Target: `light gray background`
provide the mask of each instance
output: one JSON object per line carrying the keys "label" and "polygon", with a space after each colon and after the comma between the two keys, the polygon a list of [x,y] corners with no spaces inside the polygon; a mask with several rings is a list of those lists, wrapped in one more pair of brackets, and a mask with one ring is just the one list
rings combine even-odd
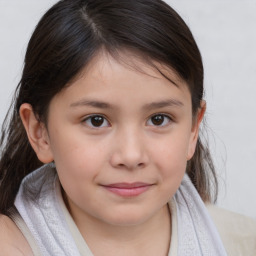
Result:
{"label": "light gray background", "polygon": [[[256,98],[256,0],[247,1],[235,0],[166,0],[172,7],[177,10],[190,27],[201,50],[205,67],[205,80],[207,107],[207,119],[209,130],[210,146],[213,153],[220,179],[220,192],[218,203],[222,207],[256,218],[256,168],[255,164],[256,154]],[[20,78],[23,60],[27,43],[34,28],[39,19],[43,14],[56,0],[0,0],[0,124],[2,122],[11,99],[12,94]]]}

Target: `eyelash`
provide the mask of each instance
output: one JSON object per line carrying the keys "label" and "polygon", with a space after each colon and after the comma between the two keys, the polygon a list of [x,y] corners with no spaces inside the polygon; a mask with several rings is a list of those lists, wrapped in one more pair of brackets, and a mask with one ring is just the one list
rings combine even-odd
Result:
{"label": "eyelash", "polygon": [[[170,116],[162,113],[157,113],[159,114],[155,114],[150,117],[146,123],[150,126],[160,127],[164,127],[169,125],[173,120]],[[153,124],[152,119],[152,118],[156,117],[154,118],[158,117],[158,120],[160,116],[161,117],[163,121],[164,122],[158,125],[159,124]],[[151,124],[149,124],[147,123],[151,122]]]}
{"label": "eyelash", "polygon": [[[88,126],[92,128],[102,128],[111,126],[110,122],[107,119],[107,118],[102,115],[98,114],[100,115],[94,114],[96,115],[91,115],[86,117],[82,122],[86,124]],[[163,127],[168,126],[169,123],[173,121],[171,117],[168,115],[160,113],[152,115],[147,121],[146,124],[148,126]],[[160,122],[163,121],[162,123],[158,124],[154,124],[152,121],[153,118],[157,118],[156,117],[159,119],[154,121],[156,121],[160,120]],[[92,123],[93,120],[91,119],[96,118],[94,121],[99,122],[98,124],[99,124],[98,126]]]}
{"label": "eyelash", "polygon": [[[87,124],[86,125],[92,128],[98,128],[109,127],[110,125],[109,121],[102,115],[98,114],[100,115],[94,114],[96,115],[92,115],[88,116],[84,119],[83,120],[82,122]],[[101,119],[103,121],[100,126],[97,126],[92,124],[92,119],[94,118],[98,118],[98,120],[94,120],[96,121],[100,121],[99,119]],[[103,126],[101,125],[104,124]],[[89,122],[91,123],[88,123]]]}

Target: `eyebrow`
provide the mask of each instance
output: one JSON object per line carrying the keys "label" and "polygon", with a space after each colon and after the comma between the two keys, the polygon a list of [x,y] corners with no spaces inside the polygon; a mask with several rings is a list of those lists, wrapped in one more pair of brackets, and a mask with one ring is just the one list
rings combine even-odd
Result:
{"label": "eyebrow", "polygon": [[[143,109],[148,110],[159,108],[170,107],[181,107],[185,105],[180,101],[176,99],[166,99],[168,100],[164,100],[153,102],[152,102],[143,106]],[[70,103],[70,107],[80,107],[85,106],[98,108],[103,109],[113,109],[114,107],[114,106],[108,103],[100,101],[94,100],[90,100],[82,99],[78,101],[71,104]]]}
{"label": "eyebrow", "polygon": [[145,105],[143,108],[149,110],[158,108],[171,107],[181,107],[185,105],[180,101],[176,99],[166,99],[168,100],[159,101],[150,103]]}
{"label": "eyebrow", "polygon": [[90,100],[82,99],[78,101],[71,104],[70,103],[70,107],[77,107],[86,106],[98,108],[103,109],[109,108],[113,108],[111,104],[104,102],[92,100]]}

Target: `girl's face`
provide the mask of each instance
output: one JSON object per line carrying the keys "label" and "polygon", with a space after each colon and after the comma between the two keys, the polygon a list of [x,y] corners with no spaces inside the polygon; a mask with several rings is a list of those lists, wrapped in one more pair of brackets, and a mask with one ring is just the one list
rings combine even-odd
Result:
{"label": "girl's face", "polygon": [[53,98],[49,107],[48,127],[46,140],[49,146],[48,151],[55,162],[60,181],[66,194],[69,208],[74,216],[78,215],[113,225],[133,225],[145,222],[163,209],[179,187],[186,168],[187,160],[192,157],[196,143],[199,121],[192,125],[192,115],[191,96],[184,81],[180,80],[170,69],[168,75],[176,84],[171,83],[158,72],[139,60],[131,59],[143,72],[133,69],[127,65],[121,64],[109,56],[103,55],[98,56],[77,80],[71,85]]}

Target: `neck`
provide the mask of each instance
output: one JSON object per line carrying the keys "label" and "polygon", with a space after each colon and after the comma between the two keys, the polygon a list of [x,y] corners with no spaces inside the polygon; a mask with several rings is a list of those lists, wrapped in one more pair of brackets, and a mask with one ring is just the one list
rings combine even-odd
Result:
{"label": "neck", "polygon": [[163,206],[156,214],[146,221],[137,225],[125,226],[121,226],[113,225],[100,221],[99,220],[81,213],[75,213],[70,212],[80,232],[91,250],[95,256],[121,255],[125,256],[128,255],[155,255],[164,256],[168,255],[171,237],[171,216],[168,205]]}

